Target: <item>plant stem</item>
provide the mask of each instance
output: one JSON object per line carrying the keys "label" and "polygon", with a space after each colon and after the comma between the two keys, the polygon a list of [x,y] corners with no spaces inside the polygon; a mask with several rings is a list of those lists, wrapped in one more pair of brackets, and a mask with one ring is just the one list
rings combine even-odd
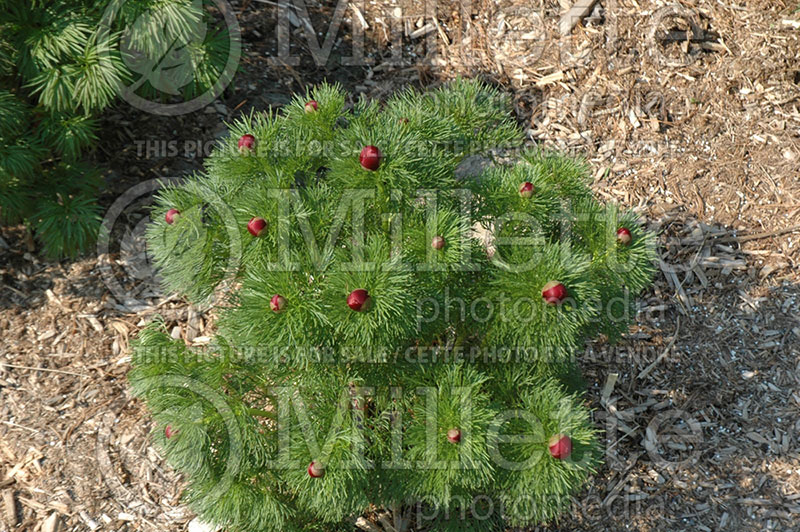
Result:
{"label": "plant stem", "polygon": [[396,532],[404,532],[408,529],[406,520],[403,517],[402,510],[402,506],[400,503],[392,505],[391,510],[392,511],[394,528]]}

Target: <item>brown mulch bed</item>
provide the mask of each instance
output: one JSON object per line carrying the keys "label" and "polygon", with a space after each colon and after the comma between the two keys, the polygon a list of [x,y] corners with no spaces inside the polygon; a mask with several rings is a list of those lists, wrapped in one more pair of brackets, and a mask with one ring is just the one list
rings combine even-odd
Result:
{"label": "brown mulch bed", "polygon": [[[376,60],[372,67],[343,67],[336,61],[353,49],[347,37],[335,46],[331,65],[316,67],[298,37],[299,67],[272,66],[266,58],[275,54],[275,6],[255,0],[244,9],[235,2],[246,43],[242,72],[221,100],[207,109],[178,118],[147,116],[121,104],[104,118],[106,132],[94,158],[109,171],[106,205],[136,183],[199,169],[203,159],[186,142],[211,142],[224,131],[222,123],[246,111],[285,103],[287,94],[324,79],[341,82],[352,94],[383,98],[401,85],[430,86],[459,74],[484,78],[513,94],[517,115],[533,142],[585,155],[593,167],[597,197],[636,209],[659,235],[662,267],[629,335],[616,347],[593,341],[581,357],[591,406],[606,440],[606,463],[576,499],[573,512],[543,530],[581,531],[658,530],[800,530],[800,372],[800,62],[800,29],[783,21],[800,20],[796,3],[684,1],[682,11],[651,0],[610,0],[565,38],[558,35],[558,17],[569,1],[473,0],[469,23],[459,7],[440,2],[437,20],[423,17],[422,7],[407,1],[369,3],[364,9],[367,55]],[[197,344],[213,332],[210,316],[158,291],[144,262],[140,231],[146,198],[126,209],[114,234],[121,243],[106,255],[74,261],[46,262],[28,251],[22,228],[1,228],[0,232],[0,531],[47,530],[58,520],[62,530],[183,531],[194,516],[180,502],[181,478],[165,464],[147,436],[152,424],[141,403],[130,396],[126,380],[129,341],[154,313],[164,314],[175,335]],[[405,65],[386,67],[393,28],[401,34]],[[327,26],[331,9],[306,1],[317,28]],[[164,140],[177,142],[178,154],[140,149]],[[111,290],[103,278],[109,274],[118,284]]]}

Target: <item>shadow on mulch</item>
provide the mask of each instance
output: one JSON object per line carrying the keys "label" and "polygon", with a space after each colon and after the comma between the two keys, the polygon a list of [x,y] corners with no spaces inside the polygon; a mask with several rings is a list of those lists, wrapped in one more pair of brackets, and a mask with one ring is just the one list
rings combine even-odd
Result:
{"label": "shadow on mulch", "polygon": [[[302,59],[297,67],[274,67],[276,11],[271,4],[253,3],[239,15],[246,43],[241,72],[215,105],[182,117],[156,117],[120,104],[102,118],[103,130],[94,161],[107,169],[108,189],[100,199],[106,208],[133,185],[201,169],[206,150],[225,131],[223,123],[249,111],[287,103],[287,95],[325,79],[340,82],[354,99],[361,95],[383,98],[402,85],[426,87],[460,74],[484,77],[513,95],[517,116],[535,142],[586,155],[595,171],[595,190],[602,200],[634,207],[661,233],[662,260],[668,265],[642,300],[642,310],[630,334],[615,347],[595,340],[580,359],[597,423],[606,438],[607,460],[560,523],[539,528],[547,531],[690,530],[786,530],[798,528],[800,477],[797,367],[800,341],[800,291],[796,267],[799,261],[795,235],[779,232],[796,222],[800,207],[797,181],[797,102],[795,36],[777,23],[792,11],[763,1],[744,8],[702,1],[703,23],[722,39],[685,44],[693,65],[656,67],[645,58],[650,21],[640,13],[660,11],[662,5],[645,0],[635,9],[625,3],[564,39],[544,50],[507,48],[498,22],[505,16],[505,33],[536,18],[522,11],[530,2],[499,2],[476,2],[471,21],[478,32],[475,57],[464,59],[457,51],[460,5],[440,6],[439,25],[451,44],[435,48],[444,64],[378,68],[390,58],[391,31],[374,21],[368,40],[374,66],[344,67],[338,59],[353,52],[348,35],[335,45],[332,67],[317,67],[304,44],[301,27],[292,25],[293,49]],[[16,499],[17,530],[31,530],[53,513],[72,529],[179,531],[193,516],[179,503],[180,477],[166,466],[149,440],[150,418],[127,388],[128,342],[154,311],[167,314],[170,330],[188,341],[213,332],[212,319],[177,300],[163,299],[142,259],[140,232],[148,199],[145,195],[122,217],[110,263],[121,290],[136,300],[127,302],[107,290],[97,258],[50,263],[28,254],[19,228],[1,229],[10,249],[0,248],[0,475],[0,490]],[[442,39],[437,27],[417,18],[414,3],[398,2],[403,14],[403,57],[426,57],[432,40]],[[308,6],[315,27],[326,28],[333,8]],[[372,22],[399,7],[380,1],[362,13]],[[561,9],[555,1],[544,1],[540,13],[549,28]],[[733,51],[701,48],[719,41]],[[617,30],[610,43],[603,28]],[[680,42],[669,52],[680,57]]]}

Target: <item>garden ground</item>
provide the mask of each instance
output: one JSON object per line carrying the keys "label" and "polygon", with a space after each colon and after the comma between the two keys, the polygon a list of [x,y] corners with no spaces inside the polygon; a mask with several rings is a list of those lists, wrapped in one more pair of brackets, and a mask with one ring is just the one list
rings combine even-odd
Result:
{"label": "garden ground", "polygon": [[[340,82],[353,96],[384,98],[399,86],[433,87],[456,75],[479,76],[513,95],[516,116],[533,141],[588,157],[598,198],[636,209],[659,236],[662,267],[629,335],[616,347],[595,340],[581,357],[591,405],[606,442],[606,461],[561,521],[540,528],[552,531],[800,530],[800,165],[800,21],[796,2],[685,0],[680,10],[651,0],[607,0],[566,37],[559,34],[558,19],[570,1],[473,0],[468,17],[458,4],[440,1],[434,20],[417,3],[383,0],[348,7],[343,28],[324,67],[314,64],[297,14],[290,22],[297,67],[270,63],[278,51],[273,29],[279,12],[272,1],[233,2],[246,41],[240,74],[217,102],[195,113],[172,118],[144,114],[121,103],[104,117],[105,130],[94,157],[107,171],[106,208],[134,184],[200,169],[203,154],[196,149],[223,134],[223,122],[247,111],[286,103],[289,94],[324,79]],[[46,262],[37,256],[21,228],[0,229],[0,462],[0,530],[63,530],[183,531],[194,516],[180,504],[181,477],[167,467],[147,436],[152,424],[140,401],[131,397],[124,377],[129,368],[128,342],[155,312],[165,316],[170,328],[188,342],[202,343],[213,327],[213,316],[160,293],[148,275],[140,235],[147,196],[125,204],[110,252],[74,261]],[[366,21],[365,50],[373,66],[342,67],[341,59],[352,52],[349,19]],[[329,23],[333,6],[305,1],[318,32]],[[378,510],[361,518],[358,527],[392,531],[387,517]],[[400,33],[403,64],[389,66],[393,31]]]}

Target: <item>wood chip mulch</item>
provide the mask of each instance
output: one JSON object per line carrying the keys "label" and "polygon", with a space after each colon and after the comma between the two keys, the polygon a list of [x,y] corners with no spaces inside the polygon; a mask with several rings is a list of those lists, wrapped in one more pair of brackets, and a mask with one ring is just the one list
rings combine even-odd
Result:
{"label": "wood chip mulch", "polygon": [[[562,520],[539,529],[555,531],[691,531],[800,530],[800,226],[800,15],[795,2],[684,0],[680,5],[648,0],[608,0],[597,3],[574,29],[562,37],[560,19],[572,1],[474,0],[467,15],[458,3],[441,2],[435,19],[415,2],[377,1],[363,6],[369,56],[379,59],[391,56],[391,17],[398,18],[404,55],[430,58],[429,65],[318,68],[305,62],[290,70],[267,63],[266,56],[274,47],[274,5],[256,0],[243,6],[234,1],[247,42],[240,82],[200,119],[187,121],[187,138],[214,141],[223,123],[238,113],[283,101],[278,97],[324,78],[341,81],[350,92],[384,98],[401,84],[434,85],[458,75],[481,76],[513,95],[517,114],[532,142],[585,155],[592,166],[597,197],[635,209],[659,237],[660,269],[652,289],[643,295],[635,326],[618,345],[594,340],[581,356],[591,406],[606,443],[605,463]],[[152,425],[141,403],[130,396],[126,380],[129,341],[154,313],[165,315],[174,336],[201,345],[213,334],[213,316],[160,293],[142,264],[140,234],[122,235],[123,244],[106,256],[47,263],[29,252],[22,228],[0,228],[0,531],[184,531],[194,517],[180,502],[181,478],[165,464],[147,436]],[[120,186],[198,168],[202,159],[189,154],[140,157],[132,140],[174,138],[171,121],[118,108],[114,120],[128,125],[95,156],[114,171]],[[377,512],[358,520],[360,529],[391,530],[387,516]],[[329,18],[331,7],[307,2],[314,21]],[[127,296],[108,289],[102,278],[110,271]],[[127,220],[132,227],[141,221],[141,212]]]}

